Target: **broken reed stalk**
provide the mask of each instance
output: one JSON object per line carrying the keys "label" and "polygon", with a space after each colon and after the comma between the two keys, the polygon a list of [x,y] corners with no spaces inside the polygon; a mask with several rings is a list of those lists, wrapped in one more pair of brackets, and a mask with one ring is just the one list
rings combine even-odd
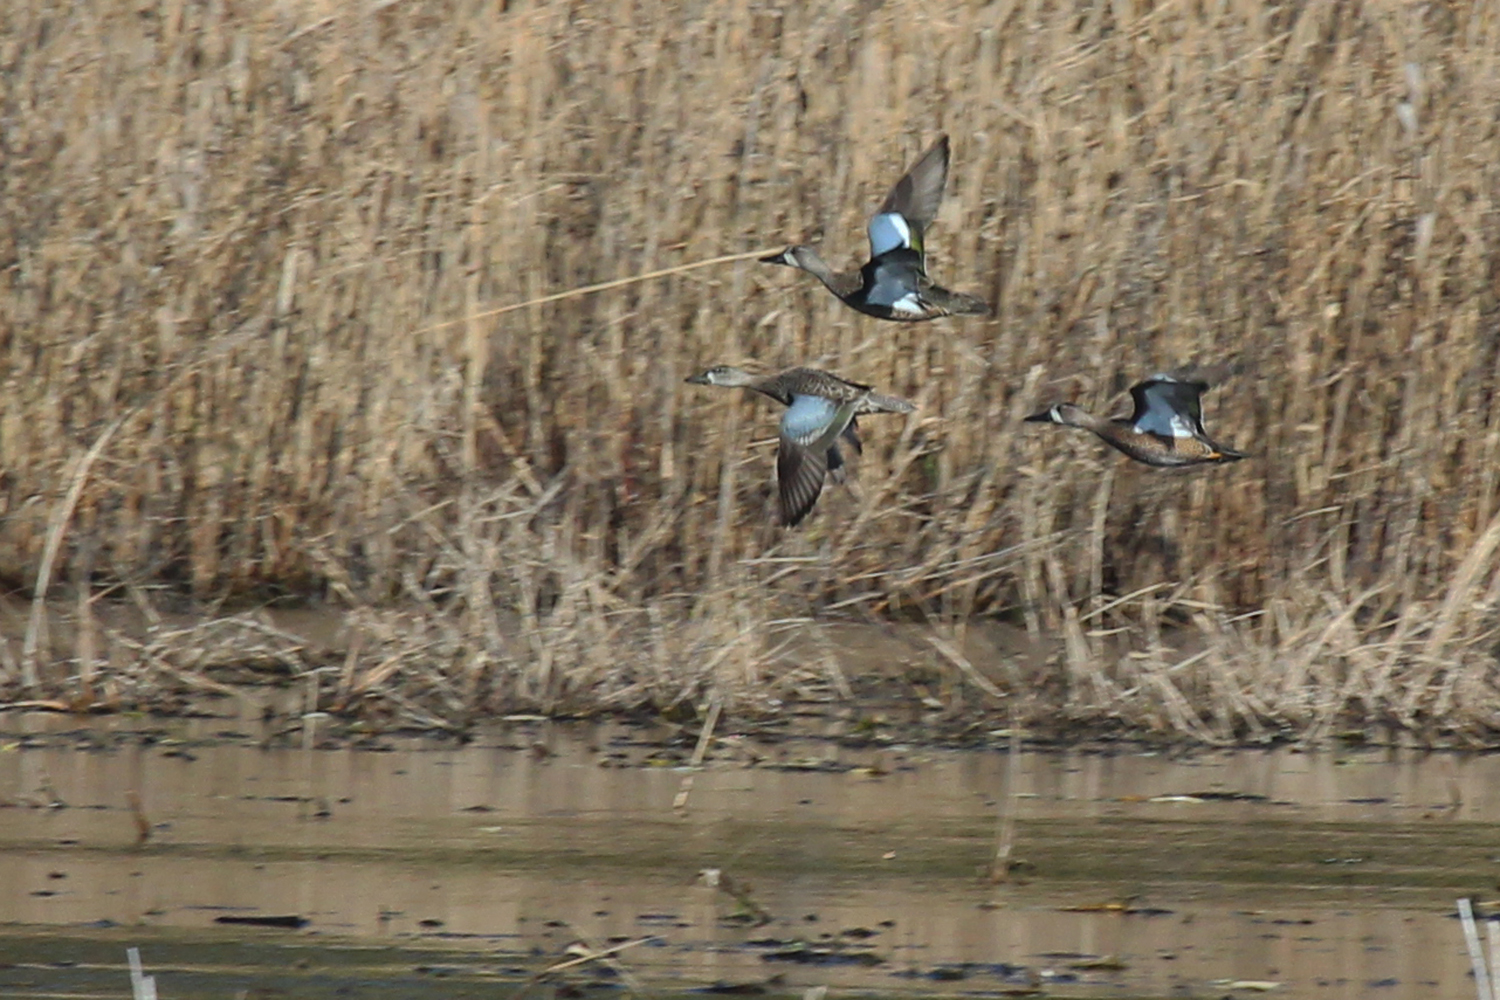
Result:
{"label": "broken reed stalk", "polygon": [[1490,980],[1491,998],[1500,997],[1500,930],[1497,930],[1495,919],[1489,919],[1485,921],[1486,935],[1488,946],[1488,970],[1490,974]]}
{"label": "broken reed stalk", "polygon": [[1008,725],[1010,730],[1004,775],[1004,786],[1001,794],[997,797],[997,817],[996,848],[990,871],[990,883],[995,884],[1009,880],[1016,837],[1020,799],[1019,774],[1022,744],[1021,729],[1013,703],[1009,712]]}
{"label": "broken reed stalk", "polygon": [[[606,954],[591,936],[581,933],[579,941],[568,950],[582,952],[584,957],[598,962],[616,974],[625,987],[626,995],[633,997],[641,997],[645,992],[639,979],[621,962],[611,954]],[[577,934],[577,928],[571,928]]]}
{"label": "broken reed stalk", "polygon": [[152,831],[152,826],[144,810],[141,798],[137,790],[133,789],[127,789],[125,794],[127,807],[130,812],[135,832],[135,843],[137,847],[143,846],[149,841]]}
{"label": "broken reed stalk", "polygon": [[464,323],[498,316],[518,310],[577,298],[709,267],[740,261],[763,258],[784,248],[778,247],[723,255],[711,258],[554,293],[503,306],[470,313],[462,319],[434,324],[412,331],[411,336],[419,336]]}
{"label": "broken reed stalk", "polygon": [[648,943],[655,938],[649,936],[625,942],[554,964],[534,974],[512,995],[511,1000],[519,1000],[538,983],[548,976],[580,965],[616,955],[623,951]]}
{"label": "broken reed stalk", "polygon": [[690,772],[684,775],[678,792],[674,799],[673,806],[674,811],[681,811],[686,807],[694,782],[694,771],[701,767],[709,744],[719,719],[723,704],[722,696],[716,691],[712,698],[708,713],[689,763]]}
{"label": "broken reed stalk", "polygon": [[951,643],[936,634],[928,634],[926,639],[945,659],[959,670],[963,677],[986,694],[998,700],[1006,700],[1006,694],[980,673],[969,660]]}
{"label": "broken reed stalk", "polygon": [[1457,901],[1462,931],[1469,956],[1471,960],[1471,967],[1478,1000],[1493,1000],[1495,996],[1484,953],[1479,942],[1472,905],[1469,898],[1465,897]]}
{"label": "broken reed stalk", "polygon": [[65,534],[96,461],[102,456],[116,434],[130,422],[150,412],[153,406],[168,398],[171,390],[208,363],[249,339],[261,327],[247,324],[239,333],[212,344],[176,370],[161,388],[152,393],[148,399],[129,408],[109,422],[97,435],[89,449],[77,458],[67,477],[67,491],[52,511],[45,536],[45,542],[32,590],[32,599],[21,659],[22,687],[30,693],[38,684],[37,654],[45,624],[47,597]]}
{"label": "broken reed stalk", "polygon": [[68,524],[72,517],[93,465],[115,434],[138,409],[120,415],[102,430],[88,451],[79,456],[67,479],[69,488],[54,509],[46,534],[46,541],[36,573],[28,623],[23,642],[21,662],[21,681],[23,689],[28,692],[34,691],[38,686],[37,656],[45,625],[46,601],[57,559]]}
{"label": "broken reed stalk", "polygon": [[[85,712],[95,701],[95,677],[98,649],[98,627],[93,608],[92,559],[86,555],[75,563],[75,679],[76,683],[75,704]],[[94,549],[93,539],[88,539],[82,547],[86,553]]]}
{"label": "broken reed stalk", "polygon": [[127,947],[127,958],[130,976],[132,993],[132,1000],[157,1000],[157,991],[154,976],[146,976],[138,947]]}
{"label": "broken reed stalk", "polygon": [[755,920],[755,926],[766,926],[774,921],[774,915],[754,897],[752,886],[732,876],[728,872],[721,869],[705,869],[701,874],[709,885],[727,894],[734,899],[741,913],[749,914]]}

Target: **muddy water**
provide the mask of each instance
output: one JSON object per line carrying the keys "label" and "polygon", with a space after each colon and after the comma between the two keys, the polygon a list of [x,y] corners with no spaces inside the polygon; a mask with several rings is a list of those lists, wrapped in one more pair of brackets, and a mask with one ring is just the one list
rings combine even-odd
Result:
{"label": "muddy water", "polygon": [[[625,975],[654,989],[761,983],[779,994],[818,984],[896,994],[997,992],[1033,987],[1057,996],[1248,996],[1246,982],[1277,983],[1277,997],[1473,997],[1453,899],[1494,896],[1500,864],[1500,758],[1423,757],[1404,752],[1333,754],[1243,751],[1175,759],[1144,753],[1026,753],[1018,760],[1017,880],[995,888],[978,877],[993,850],[1003,754],[730,740],[694,779],[686,809],[673,810],[686,772],[652,765],[661,741],[637,729],[516,723],[462,749],[270,750],[215,736],[222,721],[181,722],[146,746],[119,733],[137,723],[113,719],[83,751],[64,719],[10,716],[0,725],[0,993],[8,995],[119,995],[125,943],[141,945],[149,971],[155,955],[164,997],[225,996],[250,987],[310,997],[356,981],[374,997],[420,985],[424,996],[462,995],[475,984],[520,980],[575,941],[652,940],[620,956]],[[727,873],[772,920],[763,927],[735,925],[741,903],[700,876],[707,867]],[[217,917],[274,915],[306,918],[301,931],[222,926]],[[128,790],[138,790],[152,835],[139,847]],[[583,970],[575,987],[619,986],[615,973]]]}

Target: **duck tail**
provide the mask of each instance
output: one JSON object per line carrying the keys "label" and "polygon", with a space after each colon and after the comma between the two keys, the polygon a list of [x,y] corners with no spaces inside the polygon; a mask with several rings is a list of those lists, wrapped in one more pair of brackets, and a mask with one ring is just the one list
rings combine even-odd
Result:
{"label": "duck tail", "polygon": [[1215,446],[1216,461],[1224,462],[1235,461],[1255,457],[1252,453],[1225,447],[1220,445]]}
{"label": "duck tail", "polygon": [[992,315],[993,310],[989,303],[977,297],[963,293],[950,292],[950,298],[943,304],[952,315],[972,315],[987,316]]}
{"label": "duck tail", "polygon": [[903,413],[913,412],[916,408],[915,404],[907,400],[901,398],[878,393],[870,392],[866,398],[871,408],[877,411]]}

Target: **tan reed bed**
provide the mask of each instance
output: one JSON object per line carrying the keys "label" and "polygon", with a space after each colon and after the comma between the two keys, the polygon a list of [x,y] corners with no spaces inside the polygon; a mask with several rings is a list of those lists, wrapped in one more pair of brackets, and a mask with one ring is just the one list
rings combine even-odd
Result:
{"label": "tan reed bed", "polygon": [[[0,572],[15,589],[79,602],[320,594],[355,610],[355,641],[326,697],[405,705],[445,720],[508,708],[703,704],[715,692],[741,710],[819,686],[839,697],[860,679],[833,656],[777,654],[781,620],[919,620],[1037,718],[1228,739],[1371,726],[1488,741],[1499,723],[1493,674],[1500,531],[1496,253],[1500,16],[1489,5],[1064,3],[769,6],[736,0],[677,5],[220,3],[99,3],[60,13],[22,4],[0,16],[5,64],[0,407]],[[942,129],[954,136],[948,199],[928,245],[941,275],[999,301],[997,318],[905,326],[855,316],[804,276],[744,261],[686,267],[823,233],[835,261],[861,254],[863,219],[904,165]],[[871,423],[857,491],[833,489],[804,530],[784,534],[769,523],[771,407],[681,384],[697,367],[740,359],[824,365],[921,403],[905,425]],[[1257,459],[1180,475],[1132,467],[1088,438],[1018,422],[1031,408],[1063,396],[1096,408],[1151,371],[1232,354],[1248,371],[1207,398],[1214,435]],[[179,654],[99,655],[31,630],[2,651],[0,685],[13,696],[134,685]],[[1005,615],[1057,645],[1027,669],[963,646],[966,624]],[[667,274],[586,295],[552,295],[656,271]],[[932,646],[932,669],[959,670]]]}

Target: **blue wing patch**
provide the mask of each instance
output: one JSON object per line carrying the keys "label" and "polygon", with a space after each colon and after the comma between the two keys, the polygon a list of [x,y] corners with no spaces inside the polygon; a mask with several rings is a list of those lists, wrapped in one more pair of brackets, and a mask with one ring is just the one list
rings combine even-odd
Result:
{"label": "blue wing patch", "polygon": [[815,440],[825,432],[836,415],[839,407],[835,401],[820,396],[793,394],[791,405],[784,414],[781,423],[781,432],[784,437],[804,446]]}
{"label": "blue wing patch", "polygon": [[910,225],[902,214],[894,212],[876,214],[869,220],[868,231],[872,259],[895,249],[910,248],[912,244],[912,233]]}

